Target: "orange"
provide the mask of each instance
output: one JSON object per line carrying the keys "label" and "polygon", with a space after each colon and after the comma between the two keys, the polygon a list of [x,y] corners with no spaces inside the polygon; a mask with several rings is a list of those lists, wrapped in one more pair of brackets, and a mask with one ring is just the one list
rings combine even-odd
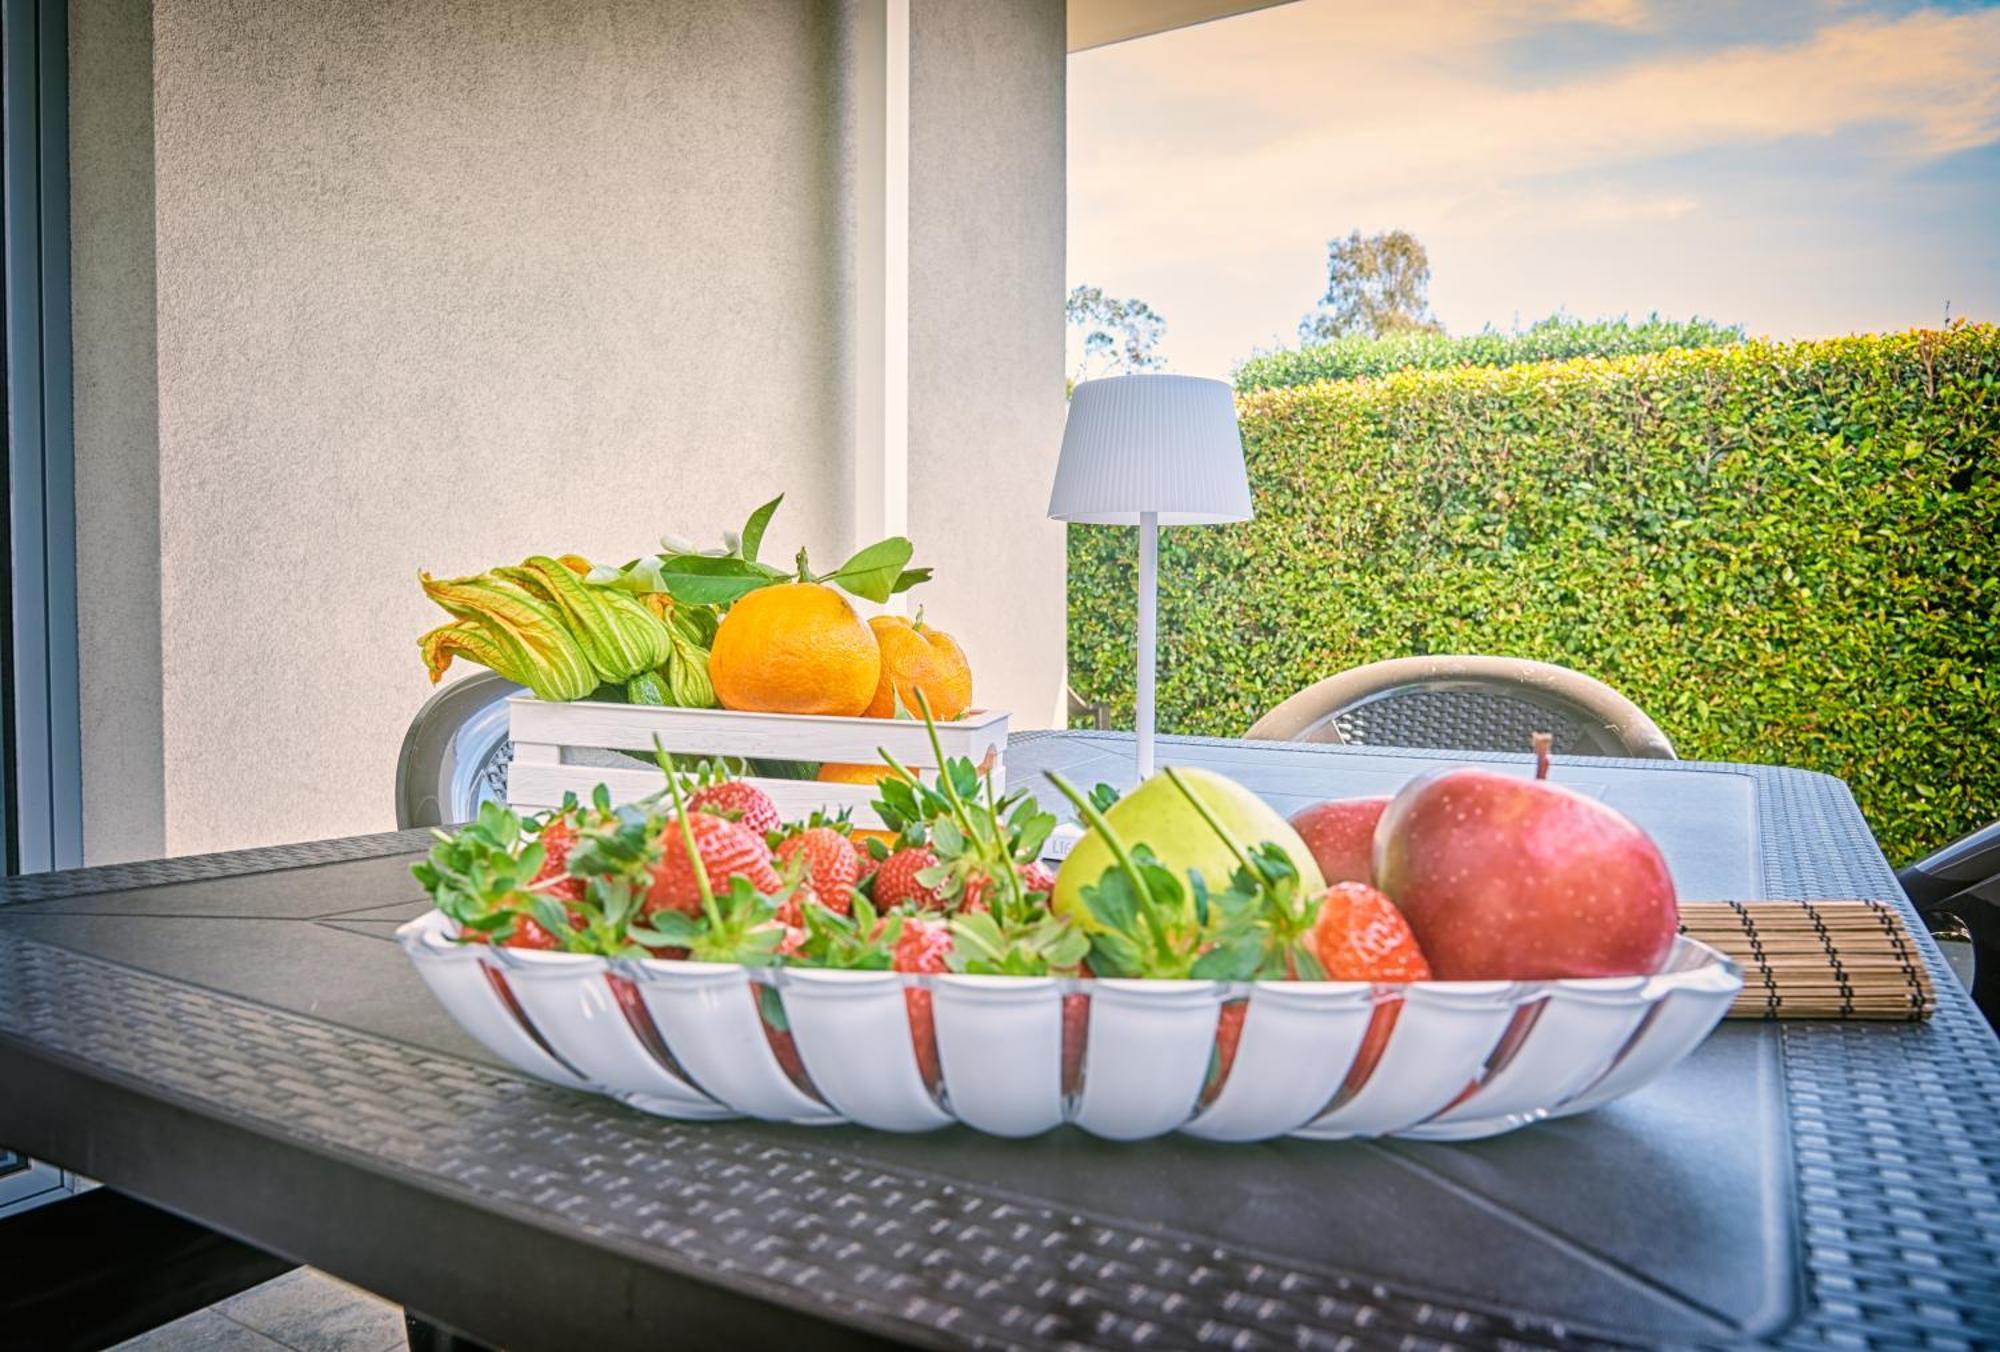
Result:
{"label": "orange", "polygon": [[895,772],[887,764],[835,763],[824,763],[817,774],[818,782],[864,785],[873,785],[893,776]]}
{"label": "orange", "polygon": [[709,672],[717,697],[725,708],[744,711],[853,716],[867,708],[879,678],[881,662],[878,640],[845,597],[827,585],[796,582],[763,587],[738,599],[724,615],[711,646]]}
{"label": "orange", "polygon": [[912,715],[921,716],[915,692],[921,689],[937,722],[955,721],[970,707],[972,690],[970,666],[958,644],[948,634],[925,626],[920,615],[915,622],[900,616],[879,615],[868,622],[879,644],[882,659],[879,680],[865,711],[867,717],[893,718],[897,697]]}

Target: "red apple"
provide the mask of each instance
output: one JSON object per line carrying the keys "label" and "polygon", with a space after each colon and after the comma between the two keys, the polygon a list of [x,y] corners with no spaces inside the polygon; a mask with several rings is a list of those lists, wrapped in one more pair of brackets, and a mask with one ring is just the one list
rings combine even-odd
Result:
{"label": "red apple", "polygon": [[1328,800],[1301,810],[1289,820],[1307,846],[1329,885],[1341,882],[1373,883],[1372,844],[1377,823],[1391,800],[1386,796]]}
{"label": "red apple", "polygon": [[1650,838],[1620,813],[1591,798],[1538,778],[1524,779],[1481,769],[1457,768],[1420,775],[1395,796],[1381,818],[1374,840],[1374,881],[1404,913],[1438,980],[1586,978],[1653,973],[1674,943],[1678,925],[1675,892],[1666,863]]}

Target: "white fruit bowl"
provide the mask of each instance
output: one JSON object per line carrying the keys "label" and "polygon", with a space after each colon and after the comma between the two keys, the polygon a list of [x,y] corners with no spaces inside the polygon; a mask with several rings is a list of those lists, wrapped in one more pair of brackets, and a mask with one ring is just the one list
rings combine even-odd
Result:
{"label": "white fruit bowl", "polygon": [[[439,1001],[475,1039],[518,1069],[558,1085],[601,1092],[642,1110],[684,1120],[747,1117],[811,1124],[852,1122],[888,1131],[926,1131],[958,1122],[997,1136],[1029,1136],[1068,1122],[1107,1139],[1140,1139],[1176,1131],[1217,1141],[1392,1136],[1446,1140],[1472,1139],[1595,1108],[1656,1078],[1692,1051],[1722,1018],[1741,986],[1740,969],[1715,949],[1681,937],[1661,973],[1643,977],[1529,982],[1235,982],[934,976],[590,957],[458,943],[448,918],[434,910],[400,928],[398,939]],[[929,993],[938,1072],[933,1082],[923,1074],[906,995]],[[1225,1077],[1214,1072],[1218,1026],[1227,1004],[1248,1001],[1236,1057]],[[1081,1050],[1065,1073],[1065,1022],[1085,1012]]]}

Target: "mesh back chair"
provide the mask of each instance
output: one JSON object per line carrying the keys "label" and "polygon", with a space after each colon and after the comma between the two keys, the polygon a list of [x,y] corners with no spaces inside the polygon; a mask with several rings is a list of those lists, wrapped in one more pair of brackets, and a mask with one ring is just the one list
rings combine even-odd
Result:
{"label": "mesh back chair", "polygon": [[1468,750],[1527,751],[1534,733],[1549,732],[1557,754],[1675,759],[1671,741],[1635,704],[1598,680],[1554,664],[1489,656],[1424,656],[1376,662],[1329,677],[1284,701],[1257,721],[1245,736],[1260,739]]}
{"label": "mesh back chair", "polygon": [[482,671],[444,686],[427,700],[407,730],[397,767],[396,812],[399,829],[466,822],[476,816],[481,802],[506,800],[507,771],[512,755],[506,699],[524,689],[492,672]]}
{"label": "mesh back chair", "polygon": [[1897,879],[1938,940],[1960,981],[1966,984],[1989,1021],[2000,1028],[2000,822],[1995,822],[1899,871]]}

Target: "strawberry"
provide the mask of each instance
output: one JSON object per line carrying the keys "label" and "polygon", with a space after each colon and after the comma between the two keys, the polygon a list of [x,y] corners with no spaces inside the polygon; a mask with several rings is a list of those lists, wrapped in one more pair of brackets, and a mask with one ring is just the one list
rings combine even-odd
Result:
{"label": "strawberry", "polygon": [[[685,818],[712,892],[728,894],[733,878],[745,878],[758,893],[769,895],[781,891],[783,884],[774,866],[770,849],[759,836],[739,822],[707,812],[690,812]],[[702,900],[693,865],[687,853],[679,819],[668,820],[660,838],[661,858],[652,866],[644,906],[647,915],[665,909],[696,915],[702,911]]]}
{"label": "strawberry", "polygon": [[908,904],[920,909],[937,909],[943,902],[937,887],[923,885],[917,878],[919,871],[936,867],[937,857],[929,847],[910,846],[895,851],[878,868],[875,875],[873,894],[877,909],[885,910]]}
{"label": "strawberry", "polygon": [[798,1089],[815,1098],[819,1098],[804,1065],[778,991],[772,986],[756,983],[751,986],[751,997],[757,1008],[768,1044],[779,1067]]}
{"label": "strawberry", "polygon": [[915,918],[906,921],[896,942],[893,954],[893,970],[913,973],[938,974],[950,971],[949,958],[952,951],[951,933],[943,923]]}
{"label": "strawberry", "polygon": [[1021,866],[1019,873],[1023,890],[1031,894],[1041,893],[1045,902],[1052,896],[1056,881],[1055,873],[1037,859]]}
{"label": "strawberry", "polygon": [[[951,933],[943,923],[910,918],[904,922],[893,949],[893,969],[900,972],[937,974],[948,971],[952,944]],[[936,1040],[931,991],[910,986],[904,993],[918,1069],[927,1087],[935,1092],[941,1083],[941,1069]]]}
{"label": "strawberry", "polygon": [[1080,993],[1063,996],[1061,1034],[1062,1056],[1061,1086],[1064,1095],[1073,1097],[1081,1093],[1083,1085],[1083,1060],[1087,1042],[1089,1010],[1089,996]]}
{"label": "strawberry", "polygon": [[839,914],[851,914],[854,887],[861,874],[860,860],[845,835],[831,826],[811,826],[787,837],[776,847],[775,858],[786,863],[802,858],[806,878],[820,903]]}
{"label": "strawberry", "polygon": [[496,940],[495,934],[469,929],[460,934],[461,941],[469,943],[498,943],[502,946],[542,951],[559,950],[564,946],[557,937],[530,915],[516,913],[505,928],[507,932]]}
{"label": "strawberry", "polygon": [[1209,1073],[1199,1101],[1203,1107],[1220,1095],[1230,1073],[1237,1052],[1249,1002],[1243,998],[1224,1002],[1219,1009],[1215,1045]]}
{"label": "strawberry", "polygon": [[744,781],[729,779],[701,787],[688,796],[687,806],[690,810],[710,813],[738,821],[761,839],[783,828],[783,824],[774,803],[764,791]]}
{"label": "strawberry", "polygon": [[1393,982],[1430,980],[1431,970],[1406,920],[1383,893],[1363,883],[1341,882],[1330,887],[1321,895],[1318,917],[1308,936],[1311,947],[1330,980]]}
{"label": "strawberry", "polygon": [[[1017,867],[1017,872],[1023,893],[1030,897],[1039,892],[1045,905],[1054,888],[1054,874],[1038,861]],[[992,884],[988,874],[974,872],[965,877],[957,910],[964,912],[980,912],[988,909],[987,897]]]}
{"label": "strawberry", "polygon": [[567,816],[558,816],[548,821],[537,836],[544,849],[544,861],[530,883],[545,895],[563,902],[578,902],[584,897],[585,880],[566,876],[568,856],[580,837],[575,822]]}

